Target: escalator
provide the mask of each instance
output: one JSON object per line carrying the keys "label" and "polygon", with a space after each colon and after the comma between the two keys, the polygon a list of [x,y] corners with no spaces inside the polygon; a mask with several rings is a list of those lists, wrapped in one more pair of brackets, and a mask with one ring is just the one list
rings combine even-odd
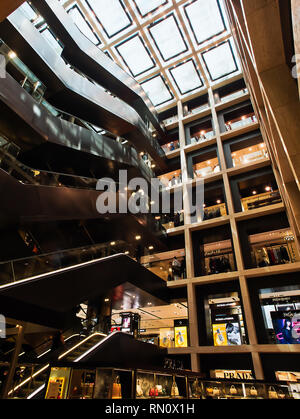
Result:
{"label": "escalator", "polygon": [[19,365],[26,369],[19,383],[13,385],[12,389],[10,390],[8,394],[10,398],[28,399],[37,398],[41,395],[45,387],[49,374],[50,362],[60,361],[61,362],[77,362],[77,360],[83,359],[91,352],[97,348],[102,341],[106,338],[106,335],[102,333],[96,332],[87,337],[82,338],[80,341],[70,345],[68,349],[64,348],[59,353],[55,353],[55,357],[47,352],[44,356],[39,358],[39,364],[28,364],[22,365],[19,360]]}
{"label": "escalator", "polygon": [[19,157],[24,163],[37,169],[46,169],[50,166],[61,172],[68,169],[68,162],[72,160],[72,166],[81,177],[93,172],[98,179],[104,176],[116,176],[119,170],[127,170],[129,177],[143,176],[148,182],[154,176],[153,172],[142,160],[135,149],[126,144],[122,144],[104,135],[99,134],[88,129],[51,115],[45,107],[37,103],[30,94],[25,91],[20,84],[16,82],[8,72],[5,79],[0,79],[0,117],[2,133],[20,148]]}
{"label": "escalator", "polygon": [[0,36],[18,55],[23,62],[29,63],[32,70],[41,81],[47,86],[46,97],[50,104],[65,112],[76,116],[95,125],[99,126],[112,133],[125,138],[135,145],[138,151],[147,151],[160,168],[166,169],[165,155],[158,143],[152,136],[146,124],[135,110],[124,102],[106,92],[104,88],[80,74],[69,66],[44,39],[42,35],[23,14],[21,10],[17,10],[0,24]]}
{"label": "escalator", "polygon": [[142,116],[143,120],[148,119],[157,131],[159,136],[163,137],[166,135],[160,124],[154,107],[139,84],[137,84],[135,79],[114,62],[79,30],[61,4],[54,0],[38,0],[31,3],[44,18],[53,31],[64,45],[62,56],[72,65],[120,98],[125,102],[129,104]]}
{"label": "escalator", "polygon": [[170,292],[165,281],[135,261],[125,254],[117,254],[64,267],[16,281],[12,276],[12,281],[0,286],[0,299],[1,313],[7,317],[29,322],[36,323],[40,325],[63,330],[72,326],[74,319],[74,308],[85,301],[105,296],[118,287],[121,295],[131,288],[136,288],[151,296],[156,301],[156,305],[168,304],[170,299]]}

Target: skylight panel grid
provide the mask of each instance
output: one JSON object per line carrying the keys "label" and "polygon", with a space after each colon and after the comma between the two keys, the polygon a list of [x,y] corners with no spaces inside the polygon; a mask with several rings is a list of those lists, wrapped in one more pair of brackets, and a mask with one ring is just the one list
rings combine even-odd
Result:
{"label": "skylight panel grid", "polygon": [[125,6],[121,0],[85,0],[85,2],[102,28],[108,38],[112,38],[114,36],[118,34],[132,25],[132,20],[130,16],[127,12]]}
{"label": "skylight panel grid", "polygon": [[182,32],[173,13],[166,18],[158,21],[148,27],[149,32],[158,50],[164,61],[167,61],[180,55],[180,54],[188,51],[188,47],[185,41]]}
{"label": "skylight panel grid", "polygon": [[183,95],[199,88],[203,87],[203,83],[194,61],[191,59],[184,63],[172,68],[169,70],[174,81],[180,93]]}
{"label": "skylight panel grid", "polygon": [[81,11],[77,5],[75,5],[69,9],[68,12],[73,21],[82,33],[96,45],[99,45],[101,42],[97,35],[93,30],[92,26],[89,23],[85,18],[83,13]]}
{"label": "skylight panel grid", "polygon": [[138,76],[156,67],[156,64],[146,47],[141,37],[137,34],[116,46],[116,48],[123,61],[130,71],[134,77]]}
{"label": "skylight panel grid", "polygon": [[148,95],[154,106],[158,106],[163,104],[173,99],[174,97],[169,88],[166,84],[163,78],[159,75],[152,78],[142,83],[141,84],[141,85],[146,93]]}
{"label": "skylight panel grid", "polygon": [[168,4],[168,0],[133,0],[138,12],[142,18],[146,17],[149,13],[151,13],[155,11],[160,7],[165,5]]}
{"label": "skylight panel grid", "polygon": [[226,31],[226,27],[223,15],[221,9],[220,5],[219,0],[196,0],[191,3],[184,6],[184,11],[194,36],[196,41],[198,45],[205,42],[218,35]]}
{"label": "skylight panel grid", "polygon": [[201,54],[203,59],[207,70],[209,74],[211,81],[215,81],[231,74],[238,71],[238,67],[236,59],[231,45],[229,41],[227,41]]}

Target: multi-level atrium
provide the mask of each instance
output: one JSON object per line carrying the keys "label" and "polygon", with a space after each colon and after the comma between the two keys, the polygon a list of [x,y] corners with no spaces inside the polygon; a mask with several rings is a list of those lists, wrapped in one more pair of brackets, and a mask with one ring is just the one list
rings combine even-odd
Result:
{"label": "multi-level atrium", "polygon": [[0,390],[2,398],[91,399],[230,399],[300,398],[300,279],[299,235],[300,231],[299,159],[299,76],[297,62],[299,43],[299,2],[292,0],[105,0],[34,0],[29,2],[2,0],[0,8],[0,181],[2,197],[0,207]]}

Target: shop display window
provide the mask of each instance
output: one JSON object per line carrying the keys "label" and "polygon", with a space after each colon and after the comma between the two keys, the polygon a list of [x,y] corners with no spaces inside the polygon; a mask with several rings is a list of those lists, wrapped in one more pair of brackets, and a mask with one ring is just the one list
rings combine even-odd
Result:
{"label": "shop display window", "polygon": [[240,177],[241,180],[237,180],[235,184],[232,184],[233,191],[235,207],[236,211],[247,211],[281,203],[282,201],[275,178],[272,172],[270,171],[261,174],[261,176],[258,171],[256,173],[250,174],[246,177]]}
{"label": "shop display window", "polygon": [[203,245],[203,258],[202,262],[203,266],[203,275],[209,275],[230,272],[235,270],[235,262],[231,240],[225,240],[216,242]]}
{"label": "shop display window", "polygon": [[190,377],[189,376],[188,383],[189,399],[201,399],[204,393],[204,389],[202,383],[198,378]]}
{"label": "shop display window", "polygon": [[262,289],[259,293],[259,297],[263,318],[265,328],[267,332],[269,344],[300,344],[300,294],[299,287],[295,286],[288,286],[290,287],[285,287],[269,289]]}
{"label": "shop display window", "polygon": [[66,399],[68,394],[69,388],[69,382],[71,374],[71,368],[61,368],[53,367],[50,372],[50,376],[48,382],[45,399]]}
{"label": "shop display window", "polygon": [[249,236],[249,241],[251,248],[252,262],[253,266],[260,267],[272,266],[276,265],[293,263],[299,260],[299,257],[295,242],[295,238],[291,230],[283,229],[271,231],[263,233],[253,234]]}
{"label": "shop display window", "polygon": [[209,317],[207,320],[210,325],[209,335],[213,337],[213,346],[238,346],[246,343],[246,334],[245,329],[242,309],[238,293],[236,292],[232,292],[230,297],[224,296],[225,297],[210,295],[208,297],[208,311],[207,316]]}
{"label": "shop display window", "polygon": [[95,399],[127,399],[131,398],[132,372],[128,370],[116,369],[97,368],[96,373],[94,396]]}
{"label": "shop display window", "polygon": [[[212,220],[217,218],[225,216],[228,214],[224,187],[222,181],[217,181],[206,184],[204,190],[204,199],[203,208],[198,207],[196,212],[191,218],[191,223],[200,223],[204,221]],[[194,203],[196,200],[196,190],[194,187],[192,190],[192,197]]]}
{"label": "shop display window", "polygon": [[95,380],[96,375],[94,370],[90,370],[92,371],[77,369],[73,369],[72,371],[69,388],[69,399],[92,399],[94,394]]}

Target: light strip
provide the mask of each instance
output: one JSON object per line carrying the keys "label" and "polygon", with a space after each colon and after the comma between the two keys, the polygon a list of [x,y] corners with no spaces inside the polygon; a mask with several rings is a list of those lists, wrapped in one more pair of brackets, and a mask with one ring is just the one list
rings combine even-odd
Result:
{"label": "light strip", "polygon": [[45,386],[45,384],[44,384],[41,386],[28,396],[27,399],[31,399],[32,398],[42,390]]}
{"label": "light strip", "polygon": [[[22,387],[27,383],[33,378],[34,378],[41,373],[47,369],[50,365],[51,364],[47,364],[47,365],[43,367],[31,376],[26,379],[12,390],[8,393],[9,395],[16,391],[17,390]],[[81,345],[91,338],[96,336],[98,335],[107,337],[107,335],[97,332],[96,333],[88,337],[82,341],[60,356],[58,359],[60,359],[67,355],[67,354],[71,352],[79,346]],[[35,391],[30,395],[31,397],[33,393],[37,394],[35,389]],[[90,352],[90,351],[87,352],[82,355],[84,355]],[[77,336],[75,335],[72,336],[67,339],[69,339],[74,336]],[[94,348],[93,346],[92,350]]]}
{"label": "light strip", "polygon": [[105,338],[92,347],[86,352],[78,357],[78,358],[73,361],[76,362],[77,362],[82,359],[88,354],[93,351],[93,350],[99,346],[111,337],[111,335],[103,335],[106,336]]}
{"label": "light strip", "polygon": [[87,338],[80,342],[70,349],[59,356],[58,359],[61,359],[81,345],[90,339],[98,335],[99,336],[106,336],[108,335],[96,332],[92,335],[87,337]]}
{"label": "light strip", "polygon": [[124,253],[120,253],[113,255],[109,256],[78,264],[63,268],[53,271],[42,274],[32,277],[17,281],[13,282],[9,284],[1,285],[0,288],[1,291],[11,287],[15,285],[23,284],[27,282],[45,277],[52,276],[56,274],[70,270],[79,267],[90,265],[99,262],[100,260],[104,260],[118,256],[124,255]]}

